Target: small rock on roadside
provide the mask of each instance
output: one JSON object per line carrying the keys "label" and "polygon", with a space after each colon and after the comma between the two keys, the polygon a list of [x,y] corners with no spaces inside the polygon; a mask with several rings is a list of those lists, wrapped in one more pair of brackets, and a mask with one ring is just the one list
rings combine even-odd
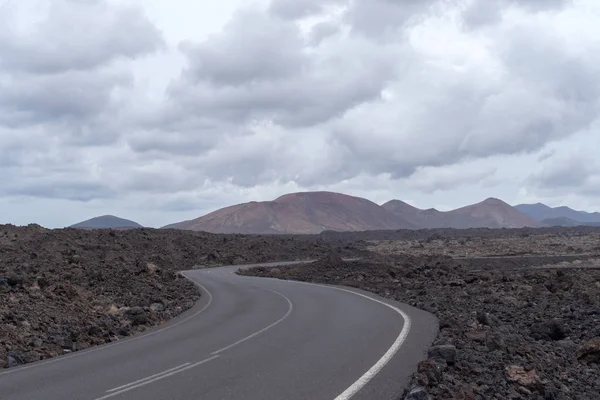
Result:
{"label": "small rock on roadside", "polygon": [[404,398],[404,400],[430,400],[431,398],[425,388],[420,386],[418,386],[413,388],[408,392]]}
{"label": "small rock on roadside", "polygon": [[439,346],[434,346],[429,349],[428,354],[429,358],[435,360],[442,360],[451,365],[456,362],[456,355],[457,351],[455,345],[437,345]]}
{"label": "small rock on roadside", "polygon": [[8,368],[12,368],[15,367],[24,363],[23,359],[16,352],[10,351],[7,358],[8,363],[7,364]]}

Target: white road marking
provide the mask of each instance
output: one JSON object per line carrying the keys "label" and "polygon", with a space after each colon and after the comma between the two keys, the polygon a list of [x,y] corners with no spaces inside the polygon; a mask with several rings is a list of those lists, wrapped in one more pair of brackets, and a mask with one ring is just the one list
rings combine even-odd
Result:
{"label": "white road marking", "polygon": [[225,351],[254,337],[260,334],[277,325],[286,319],[291,313],[293,309],[293,305],[290,299],[284,295],[274,290],[268,288],[264,288],[256,285],[252,285],[259,288],[270,291],[284,298],[288,303],[289,308],[285,315],[273,323],[266,327],[238,341],[234,343],[216,351],[211,353],[211,355],[215,355]]}
{"label": "white road marking", "polygon": [[[404,322],[403,328],[392,345],[380,359],[354,383],[333,400],[349,400],[374,378],[393,357],[407,338],[411,325],[411,321],[408,315],[398,308],[379,300],[366,295],[338,287],[304,282],[267,278],[281,282],[286,282],[292,284],[302,284],[332,289],[345,292],[362,297],[385,306],[393,310],[403,318]],[[268,290],[286,299],[289,305],[287,313],[281,318],[270,325],[228,346],[211,353],[212,357],[193,364],[188,363],[113,389],[108,390],[106,395],[94,400],[104,400],[182,372],[213,360],[219,357],[218,353],[223,352],[264,332],[282,322],[291,314],[293,307],[291,300],[281,293],[271,289],[254,285],[262,289]],[[184,323],[204,312],[212,304],[213,296],[205,287],[186,276],[204,291],[208,296],[209,300],[203,308],[192,315],[174,324],[152,332],[81,352],[75,352],[70,355],[48,360],[43,362],[0,373],[2,375],[20,371],[56,362],[127,343],[160,333]]]}
{"label": "white road marking", "polygon": [[201,361],[176,370],[172,372],[161,375],[152,379],[146,380],[144,382],[131,386],[129,386],[121,390],[117,391],[96,399],[94,400],[104,400],[127,392],[137,388],[145,386],[149,384],[168,377],[182,372],[200,365],[206,363],[219,357],[220,356],[217,355]]}
{"label": "white road marking", "polygon": [[185,367],[191,363],[188,362],[186,363],[178,366],[149,376],[130,383],[111,389],[110,389],[105,392],[109,393],[123,389],[127,387],[132,386],[159,376],[182,368]]}
{"label": "white road marking", "polygon": [[104,345],[85,350],[75,352],[68,355],[58,357],[50,359],[37,363],[9,370],[4,372],[0,372],[0,376],[8,374],[15,373],[33,368],[50,364],[70,359],[80,356],[107,349],[123,344],[146,338],[163,332],[178,326],[203,313],[213,302],[213,295],[204,286],[186,276],[182,273],[186,278],[193,282],[207,294],[209,300],[205,306],[197,312],[178,322],[158,330],[150,332]]}
{"label": "white road marking", "polygon": [[403,328],[392,345],[380,359],[354,383],[335,398],[334,400],[349,400],[355,395],[380,372],[383,368],[394,356],[398,351],[406,339],[409,333],[411,325],[411,320],[409,316],[399,308],[369,296],[354,291],[333,286],[290,280],[286,280],[275,278],[258,278],[261,279],[269,279],[281,282],[286,282],[292,284],[302,284],[306,285],[332,289],[348,293],[365,298],[372,301],[383,305],[391,309],[401,316],[404,321]]}
{"label": "white road marking", "polygon": [[354,294],[365,298],[388,307],[396,312],[403,318],[404,322],[403,328],[392,345],[384,355],[367,371],[355,382],[343,392],[334,399],[336,400],[349,400],[377,375],[381,370],[394,356],[400,348],[406,339],[410,330],[411,325],[411,321],[408,315],[398,308],[384,302],[359,293],[344,289],[333,287],[331,288]]}

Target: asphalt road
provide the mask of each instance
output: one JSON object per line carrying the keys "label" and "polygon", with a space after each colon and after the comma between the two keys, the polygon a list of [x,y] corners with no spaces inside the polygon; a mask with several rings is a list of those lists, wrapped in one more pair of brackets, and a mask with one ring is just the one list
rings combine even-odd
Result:
{"label": "asphalt road", "polygon": [[292,400],[397,399],[437,331],[437,320],[431,314],[360,291],[279,280],[238,276],[233,273],[238,267],[187,271],[185,275],[202,286],[202,298],[195,307],[164,325],[132,338],[17,368],[0,371],[0,400],[106,400],[188,400]]}

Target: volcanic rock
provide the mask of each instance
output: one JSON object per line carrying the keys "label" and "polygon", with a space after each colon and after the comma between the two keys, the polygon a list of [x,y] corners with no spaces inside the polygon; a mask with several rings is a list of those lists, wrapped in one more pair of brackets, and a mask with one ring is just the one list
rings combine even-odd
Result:
{"label": "volcanic rock", "polygon": [[585,342],[581,346],[577,351],[577,359],[583,362],[600,364],[600,337]]}

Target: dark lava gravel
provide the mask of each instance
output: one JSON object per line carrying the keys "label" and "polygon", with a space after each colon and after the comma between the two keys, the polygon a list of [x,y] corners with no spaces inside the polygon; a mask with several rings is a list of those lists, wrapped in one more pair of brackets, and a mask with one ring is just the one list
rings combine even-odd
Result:
{"label": "dark lava gravel", "polygon": [[49,230],[33,225],[28,227],[0,226],[0,368],[12,367],[118,340],[160,324],[190,308],[200,296],[194,284],[175,273],[201,264],[205,266],[314,258],[329,252],[329,246],[317,241],[296,241],[291,238],[232,235],[217,235],[184,231],[144,229],[125,231],[100,230],[88,231],[71,229]]}
{"label": "dark lava gravel", "polygon": [[600,400],[600,270],[592,269],[502,271],[501,269],[475,272],[477,261],[469,261],[469,268],[447,257],[374,256],[367,261],[344,262],[338,255],[332,255],[311,264],[271,269],[256,268],[239,272],[245,274],[351,286],[367,290],[411,305],[433,313],[440,318],[440,331],[427,360],[422,361],[408,389],[398,399],[458,399],[473,400],[496,399],[555,399]]}

